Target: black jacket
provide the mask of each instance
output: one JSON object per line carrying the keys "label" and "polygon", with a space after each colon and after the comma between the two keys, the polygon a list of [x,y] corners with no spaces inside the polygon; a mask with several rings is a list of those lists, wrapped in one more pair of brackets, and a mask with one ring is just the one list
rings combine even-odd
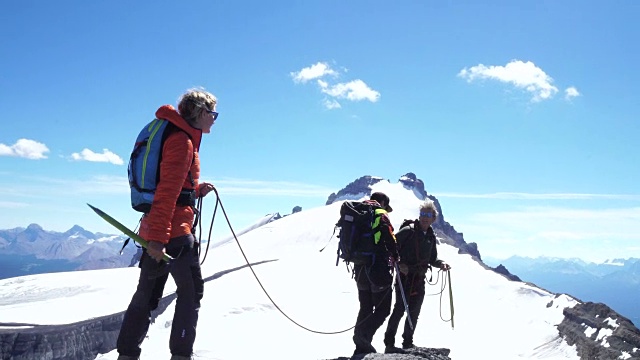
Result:
{"label": "black jacket", "polygon": [[440,267],[442,260],[438,260],[437,247],[437,239],[431,226],[425,232],[421,230],[418,220],[415,220],[413,223],[400,229],[396,236],[400,258],[400,264],[406,264],[409,270],[407,275],[401,274],[404,283],[409,281],[411,286],[420,286],[424,287],[425,276],[430,266]]}

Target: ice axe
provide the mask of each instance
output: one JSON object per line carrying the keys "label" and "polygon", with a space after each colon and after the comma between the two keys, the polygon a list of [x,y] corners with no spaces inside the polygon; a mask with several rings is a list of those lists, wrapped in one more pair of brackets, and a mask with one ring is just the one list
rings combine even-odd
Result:
{"label": "ice axe", "polygon": [[[116,228],[132,239],[145,249],[147,248],[148,242],[141,237],[137,234],[129,229],[125,226],[103,211],[87,203],[87,205],[103,219]],[[168,262],[174,258],[164,253],[163,260]]]}
{"label": "ice axe", "polygon": [[413,323],[411,319],[407,300],[405,294],[400,275],[398,264],[394,262],[395,269],[396,273],[396,284],[399,286],[407,317],[407,320],[412,331],[414,330]]}
{"label": "ice axe", "polygon": [[451,324],[453,330],[454,328],[454,312],[453,297],[452,293],[451,276],[451,271],[449,270],[447,271],[448,275],[449,289],[450,305],[451,319]]}

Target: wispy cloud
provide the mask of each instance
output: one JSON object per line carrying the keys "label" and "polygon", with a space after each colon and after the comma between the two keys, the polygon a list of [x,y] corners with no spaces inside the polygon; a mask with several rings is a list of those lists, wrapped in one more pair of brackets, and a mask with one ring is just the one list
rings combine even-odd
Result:
{"label": "wispy cloud", "polygon": [[[26,176],[22,176],[22,185],[4,192],[0,188],[0,195],[12,195],[23,197],[22,193],[34,198],[49,198],[54,194],[62,193],[70,189],[74,189],[70,196],[76,195],[84,198],[88,193],[95,196],[112,195],[126,195],[130,192],[127,176],[98,175],[85,178],[62,178]],[[327,198],[336,189],[314,184],[285,181],[270,181],[247,179],[226,178],[220,179],[209,179],[201,178],[200,181],[206,181],[215,185],[221,195],[279,196]]]}
{"label": "wispy cloud", "polygon": [[547,193],[545,194],[535,193],[501,192],[495,193],[480,194],[462,193],[439,193],[435,195],[438,197],[447,198],[492,199],[517,200],[599,200],[626,200],[635,201],[640,200],[640,194],[592,194],[570,193]]}
{"label": "wispy cloud", "polygon": [[609,258],[617,257],[640,242],[640,207],[586,209],[539,206],[503,211],[474,213],[464,221],[465,225],[455,227],[465,233],[465,240],[478,243],[482,254],[503,258],[516,254],[526,256],[580,257],[586,260],[599,261]]}
{"label": "wispy cloud", "polygon": [[25,203],[19,202],[4,201],[0,201],[0,208],[4,208],[11,209],[21,208],[28,207],[29,205]]}
{"label": "wispy cloud", "polygon": [[89,182],[83,182],[83,184],[78,184],[78,191],[82,193],[93,193],[97,191],[102,194],[128,194],[130,190],[128,178],[125,176],[97,175],[99,176],[93,176]]}
{"label": "wispy cloud", "polygon": [[580,92],[573,86],[566,89],[565,90],[565,99],[569,101],[570,100],[576,97],[581,96]]}
{"label": "wispy cloud", "polygon": [[283,181],[268,181],[244,179],[214,179],[208,182],[213,183],[220,192],[226,195],[274,196],[309,197],[327,198],[335,189],[313,184]]}
{"label": "wispy cloud", "polygon": [[87,194],[98,195],[105,195],[128,194],[130,190],[128,180],[126,176],[96,175],[86,179],[66,179],[52,178],[46,179],[46,182],[52,186],[57,185],[61,188],[70,188],[74,189],[74,192],[83,196]]}
{"label": "wispy cloud", "polygon": [[325,99],[323,102],[324,107],[330,110],[334,109],[338,109],[342,107],[341,106],[340,103],[333,99]]}
{"label": "wispy cloud", "polygon": [[553,85],[553,79],[547,73],[530,61],[525,62],[518,60],[514,60],[503,66],[486,66],[481,64],[468,68],[462,69],[457,75],[470,83],[476,80],[497,80],[501,82],[508,83],[520,89],[523,89],[533,95],[532,101],[537,102],[549,99],[555,95],[558,91],[557,87]]}
{"label": "wispy cloud", "polygon": [[111,163],[116,165],[120,165],[124,164],[124,160],[116,154],[112,152],[107,149],[103,149],[103,153],[96,153],[89,149],[85,148],[79,153],[74,153],[71,155],[72,159],[78,161],[101,162],[106,162]]}
{"label": "wispy cloud", "polygon": [[[519,223],[518,228],[529,223],[528,227],[535,226],[540,226],[542,221],[546,223],[556,223],[568,225],[572,222],[597,220],[601,224],[608,221],[629,220],[638,221],[637,226],[640,227],[640,207],[599,209],[579,209],[559,207],[536,206],[524,207],[516,211],[509,211],[485,213],[480,213],[474,216],[482,221],[500,218],[511,223]],[[590,233],[598,232],[599,230],[590,226],[584,229]]]}
{"label": "wispy cloud", "polygon": [[45,144],[33,140],[27,139],[19,139],[15,144],[11,145],[7,145],[0,143],[0,156],[11,156],[37,160],[38,159],[46,159],[47,157],[45,154],[49,152],[49,150]]}
{"label": "wispy cloud", "polygon": [[358,79],[345,82],[331,83],[326,79],[327,75],[334,77],[338,77],[341,75],[340,71],[333,69],[326,63],[322,62],[316,64],[296,72],[289,73],[293,79],[294,83],[304,83],[315,79],[320,91],[330,97],[323,100],[323,104],[328,110],[337,109],[342,107],[338,99],[352,101],[361,101],[366,100],[372,102],[377,102],[381,96],[379,92],[373,89],[362,80]]}
{"label": "wispy cloud", "polygon": [[[121,195],[128,194],[130,190],[127,177],[123,176],[99,175],[88,177],[59,178],[53,177],[25,176],[16,175],[20,181],[19,185],[13,184],[13,187],[6,191],[0,190],[0,195],[8,197],[39,199],[57,198],[62,192],[68,197],[79,196],[84,197],[88,194],[99,196],[104,195]],[[0,186],[4,186],[0,181]],[[73,188],[73,192],[68,190]]]}

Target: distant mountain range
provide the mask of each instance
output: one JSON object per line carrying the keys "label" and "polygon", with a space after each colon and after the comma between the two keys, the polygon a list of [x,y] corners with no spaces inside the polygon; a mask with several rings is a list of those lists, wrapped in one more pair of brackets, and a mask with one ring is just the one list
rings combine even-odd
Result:
{"label": "distant mountain range", "polygon": [[32,224],[25,228],[17,228],[5,230],[0,230],[0,279],[33,274],[67,271],[101,269],[131,266],[136,261],[132,261],[139,248],[130,243],[124,250],[121,256],[119,252],[127,237],[100,233],[92,233],[77,225],[64,232],[47,231],[37,224]]}
{"label": "distant mountain range", "polygon": [[[119,253],[127,237],[122,235],[116,235],[90,232],[77,225],[64,232],[47,231],[37,224],[31,224],[26,228],[19,227],[0,231],[0,279],[36,274],[69,271],[102,269],[135,266],[141,254],[141,250],[131,241],[124,249],[122,255]],[[236,233],[237,236],[270,222],[286,217],[291,214],[281,215],[277,213],[268,214],[248,227]],[[301,211],[301,207],[297,206],[292,209],[292,214]],[[231,241],[232,238],[226,238],[223,242]]]}
{"label": "distant mountain range", "polygon": [[557,258],[543,257],[533,258],[514,256],[504,260],[485,257],[484,261],[487,265],[494,266],[501,264],[507,268],[510,272],[526,282],[530,282],[555,293],[567,293],[583,301],[600,302],[606,304],[620,314],[629,318],[636,326],[640,324],[640,259],[635,258],[623,259],[615,259],[600,263],[587,262],[577,258]]}

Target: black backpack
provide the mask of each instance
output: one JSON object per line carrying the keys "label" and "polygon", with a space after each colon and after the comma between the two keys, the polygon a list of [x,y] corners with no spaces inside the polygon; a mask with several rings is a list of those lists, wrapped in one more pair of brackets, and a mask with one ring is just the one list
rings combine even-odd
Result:
{"label": "black backpack", "polygon": [[358,265],[368,263],[371,259],[375,252],[375,248],[372,225],[375,218],[375,211],[376,207],[368,203],[356,201],[345,201],[342,205],[340,211],[340,218],[336,224],[339,229],[339,244],[337,254],[336,267],[341,259],[348,264],[351,263]]}
{"label": "black backpack", "polygon": [[399,228],[399,230],[407,226],[410,226],[412,230],[415,230],[416,225],[415,224],[416,220],[410,219],[404,219],[402,223]]}

